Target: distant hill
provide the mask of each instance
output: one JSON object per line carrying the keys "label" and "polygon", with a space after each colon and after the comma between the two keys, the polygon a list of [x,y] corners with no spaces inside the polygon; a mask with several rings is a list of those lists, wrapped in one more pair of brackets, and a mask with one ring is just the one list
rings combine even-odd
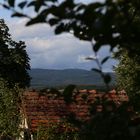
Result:
{"label": "distant hill", "polygon": [[[59,70],[41,69],[31,69],[29,72],[30,75],[32,79],[31,82],[31,87],[36,88],[54,87],[56,87],[65,86],[70,84],[83,85],[93,85],[100,86],[104,85],[103,81],[100,75],[97,73],[93,71],[84,70],[80,69],[69,69]],[[112,80],[111,84],[115,84],[115,75],[114,73],[110,73],[112,78]]]}

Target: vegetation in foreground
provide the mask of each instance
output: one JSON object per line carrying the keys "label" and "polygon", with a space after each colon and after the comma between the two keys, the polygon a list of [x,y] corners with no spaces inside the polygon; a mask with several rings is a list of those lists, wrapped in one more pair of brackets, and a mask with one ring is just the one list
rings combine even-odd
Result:
{"label": "vegetation in foreground", "polygon": [[21,41],[17,42],[13,41],[10,34],[9,35],[9,30],[5,23],[4,24],[4,20],[0,19],[0,136],[1,138],[5,137],[14,138],[18,136],[19,136],[21,129],[20,131],[19,125],[21,121],[20,110],[20,108],[21,96],[24,88],[29,86],[30,81],[30,77],[27,71],[28,70],[30,69],[29,60],[29,58],[26,52],[25,47],[26,49],[25,43]]}
{"label": "vegetation in foreground", "polygon": [[[123,139],[132,140],[136,140],[140,139],[139,133],[140,131],[138,123],[130,124],[136,114],[139,115],[140,107],[138,103],[139,97],[140,86],[134,85],[135,81],[132,80],[139,80],[135,74],[139,75],[139,66],[137,71],[136,69],[133,74],[130,75],[128,70],[124,69],[131,66],[131,59],[132,61],[138,58],[134,58],[140,55],[140,43],[139,39],[140,29],[140,7],[139,9],[140,1],[138,0],[106,0],[103,3],[99,2],[92,2],[86,5],[87,4],[79,3],[81,4],[76,3],[72,0],[64,0],[61,4],[57,0],[49,1],[45,0],[39,1],[22,1],[15,3],[16,0],[4,0],[3,6],[9,10],[13,9],[12,10],[13,16],[22,17],[27,17],[29,20],[27,24],[28,25],[39,23],[47,23],[52,26],[55,26],[55,33],[59,34],[63,32],[72,32],[74,36],[81,40],[85,40],[90,42],[96,56],[98,51],[103,45],[109,45],[111,50],[117,47],[120,54],[122,50],[127,53],[121,54],[126,58],[127,56],[127,63],[121,58],[123,64],[118,71],[123,76],[128,75],[129,81],[124,81],[127,80],[123,78],[123,85],[128,85],[124,87],[130,92],[130,101],[124,104],[117,108],[111,105],[113,108],[111,111],[105,110],[99,113],[95,113],[93,118],[93,122],[90,122],[90,125],[85,125],[86,130],[88,137],[82,137],[83,139],[108,140],[125,140]],[[98,60],[96,61],[100,69],[93,69],[97,72],[100,73],[106,84],[108,86],[110,79],[109,75],[104,75],[102,72],[102,65],[107,61],[109,57],[105,57],[100,63]],[[31,8],[29,7],[33,7],[34,12],[36,13],[35,17],[30,17],[30,15],[17,11],[20,7],[21,10]],[[98,102],[106,107],[108,103],[102,101]],[[2,37],[0,38],[1,44],[5,44]],[[136,61],[137,64],[134,66],[140,65],[140,61]],[[3,32],[1,29],[1,33],[3,36]],[[9,52],[7,48],[6,52]],[[2,62],[8,62],[3,60]],[[89,58],[92,60],[94,58]],[[51,13],[51,17],[49,16]],[[79,135],[82,136],[82,134]]]}

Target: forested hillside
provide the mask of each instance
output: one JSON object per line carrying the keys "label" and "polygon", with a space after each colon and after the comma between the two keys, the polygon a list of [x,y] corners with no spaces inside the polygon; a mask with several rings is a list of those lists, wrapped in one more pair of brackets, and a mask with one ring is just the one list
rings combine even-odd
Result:
{"label": "forested hillside", "polygon": [[[102,79],[100,75],[97,73],[93,71],[84,70],[80,69],[71,69],[59,70],[41,69],[31,69],[31,71],[29,72],[32,79],[31,80],[31,87],[36,88],[53,87],[64,86],[69,84],[84,85],[90,85],[103,86],[104,84]],[[115,84],[115,75],[114,73],[110,73],[112,78],[112,80],[111,84]]]}

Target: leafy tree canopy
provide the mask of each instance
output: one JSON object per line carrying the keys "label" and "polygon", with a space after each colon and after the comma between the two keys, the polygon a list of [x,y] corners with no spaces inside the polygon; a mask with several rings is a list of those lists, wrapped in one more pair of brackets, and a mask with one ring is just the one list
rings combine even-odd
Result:
{"label": "leafy tree canopy", "polygon": [[[52,26],[55,26],[55,34],[59,34],[63,32],[70,32],[76,37],[82,40],[89,41],[92,43],[93,49],[96,53],[103,45],[109,45],[113,49],[114,47],[125,48],[128,50],[129,55],[140,54],[140,46],[139,48],[140,43],[139,39],[140,29],[140,0],[106,0],[103,2],[92,2],[88,4],[81,3],[77,3],[73,0],[65,0],[61,2],[58,0],[23,0],[19,1],[15,0],[5,0],[2,4],[4,7],[13,11],[12,17],[25,17],[30,18],[26,25],[30,25],[40,23],[47,23]],[[33,17],[27,13],[23,12],[23,10],[27,9],[31,10],[32,7],[34,10],[35,16]]]}
{"label": "leafy tree canopy", "polygon": [[132,103],[137,111],[140,112],[140,101],[139,103],[140,97],[140,85],[139,87],[140,81],[140,56],[138,55],[136,55],[132,58],[131,59],[128,55],[128,52],[126,50],[122,50],[119,56],[118,55],[120,62],[119,64],[115,69],[117,77],[117,86],[119,90],[123,90],[122,89],[126,91],[129,96],[129,99],[130,97]]}
{"label": "leafy tree canopy", "polygon": [[25,43],[21,41],[17,42],[13,41],[10,36],[8,27],[6,25],[2,19],[0,19],[0,77],[3,78],[6,82],[7,80],[10,86],[15,86],[15,84],[19,84],[19,86],[23,88],[27,86],[29,86],[30,80],[29,74],[28,74],[27,70],[31,69],[30,68],[29,62],[29,58],[26,52],[25,47],[26,49]]}
{"label": "leafy tree canopy", "polygon": [[26,49],[25,43],[21,41],[17,42],[13,41],[10,34],[9,35],[9,30],[4,21],[5,20],[0,19],[0,139],[12,138],[12,139],[18,136],[19,136],[20,131],[19,124],[21,123],[20,108],[20,104],[21,92],[22,92],[21,88],[26,88],[24,87],[29,86],[30,81],[30,77],[27,71],[28,70],[30,69],[29,60],[29,58],[26,52],[25,47]]}
{"label": "leafy tree canopy", "polygon": [[20,120],[21,122],[20,109],[19,111],[20,105],[20,92],[19,87],[15,85],[14,87],[10,88],[9,89],[9,84],[4,79],[0,78],[0,110],[0,139],[2,135],[3,136],[8,136],[12,138],[18,136],[20,132],[19,124],[21,123]]}
{"label": "leafy tree canopy", "polygon": [[116,68],[116,70],[115,68],[118,78],[118,88],[120,88],[120,90],[124,89],[128,92],[126,93],[131,93],[135,91],[134,95],[135,94],[140,94],[139,84],[140,82],[140,64],[139,66],[140,56],[138,55],[134,55],[136,56],[132,59],[128,56],[128,52],[124,50],[121,53],[121,55],[119,57],[120,62],[118,66]]}
{"label": "leafy tree canopy", "polygon": [[[122,77],[126,73],[125,78],[127,83],[123,82],[121,83],[125,84],[124,88],[128,89],[128,80],[132,82],[132,87],[135,88],[134,83],[131,78],[133,78],[139,81],[139,66],[140,62],[138,57],[136,57],[140,55],[140,43],[139,39],[140,29],[140,0],[106,0],[103,2],[92,2],[87,4],[81,3],[77,3],[73,0],[64,0],[61,2],[58,0],[23,0],[19,1],[15,0],[4,0],[1,4],[6,8],[12,11],[12,17],[24,17],[28,18],[27,26],[39,23],[46,23],[50,25],[55,27],[55,33],[59,34],[63,32],[68,32],[72,34],[79,39],[91,42],[93,49],[95,53],[103,46],[109,45],[111,49],[117,47],[119,51],[121,61],[120,66],[121,64],[122,71],[118,69],[118,71]],[[108,112],[100,113],[100,118],[98,115],[94,117],[93,122],[94,124],[91,123],[91,128],[89,125],[89,130],[93,130],[94,133],[91,133],[95,139],[110,139],[110,140],[118,138],[119,139],[133,139],[140,139],[134,134],[131,138],[129,132],[130,129],[129,122],[131,118],[125,113],[127,112],[121,109],[127,109],[128,105],[119,107],[120,110],[116,110],[108,114]],[[32,10],[33,8],[34,14],[33,18],[27,11],[27,13],[22,11],[27,9]],[[132,69],[134,65],[137,71],[132,71],[128,71]],[[125,70],[126,67],[122,68],[123,65],[128,67],[127,72]],[[109,126],[113,126],[113,129],[108,129]],[[125,54],[121,54],[120,51],[123,50]],[[137,94],[140,90],[136,88]],[[129,76],[133,74],[133,76],[129,78]],[[127,59],[125,55],[129,56]],[[125,56],[121,58],[121,55]],[[107,59],[101,62],[105,62]],[[130,64],[127,66],[128,62]],[[118,113],[115,111],[120,111]],[[109,81],[108,79],[106,83]],[[128,90],[134,91],[130,89]],[[136,63],[133,62],[136,61]],[[102,126],[107,126],[107,127]]]}

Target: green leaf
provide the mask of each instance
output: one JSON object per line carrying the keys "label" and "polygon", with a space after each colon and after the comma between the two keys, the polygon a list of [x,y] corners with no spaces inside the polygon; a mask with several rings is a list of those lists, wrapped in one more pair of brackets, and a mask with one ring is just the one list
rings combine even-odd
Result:
{"label": "green leaf", "polygon": [[43,16],[38,15],[38,16],[32,19],[28,22],[27,22],[26,26],[28,26],[39,23],[43,23],[46,22]]}
{"label": "green leaf", "polygon": [[28,7],[35,6],[36,1],[35,3],[35,1],[31,1],[27,6]]}
{"label": "green leaf", "polygon": [[35,5],[34,7],[36,12],[38,12],[42,6],[46,6],[46,3],[45,5],[44,0],[36,0]]}
{"label": "green leaf", "polygon": [[47,0],[53,2],[57,2],[59,0]]}
{"label": "green leaf", "polygon": [[3,7],[9,10],[10,8],[10,7],[4,4]]}
{"label": "green leaf", "polygon": [[12,7],[16,6],[15,5],[15,0],[8,0],[8,4]]}
{"label": "green leaf", "polygon": [[17,13],[12,14],[11,18],[12,17],[25,17],[27,16],[21,13],[15,12]]}
{"label": "green leaf", "polygon": [[103,64],[111,57],[109,56],[105,57],[101,62],[101,64]]}
{"label": "green leaf", "polygon": [[93,46],[93,48],[94,52],[98,52],[101,46],[98,42]]}
{"label": "green leaf", "polygon": [[89,60],[96,60],[96,58],[91,57],[87,57],[84,59]]}
{"label": "green leaf", "polygon": [[106,84],[110,83],[111,79],[111,78],[110,74],[104,74],[104,81]]}
{"label": "green leaf", "polygon": [[92,68],[92,71],[94,71],[101,74],[103,72],[101,70],[96,68]]}
{"label": "green leaf", "polygon": [[99,2],[96,2],[90,5],[91,10],[92,9],[100,8],[105,4],[103,4]]}
{"label": "green leaf", "polygon": [[79,4],[77,7],[76,11],[79,11],[85,8],[86,6],[83,4]]}
{"label": "green leaf", "polygon": [[63,94],[65,102],[67,103],[71,103],[73,101],[72,98],[73,92],[76,87],[75,85],[68,85],[64,90]]}
{"label": "green leaf", "polygon": [[59,21],[59,19],[53,18],[49,20],[49,24],[52,26],[58,23]]}
{"label": "green leaf", "polygon": [[24,1],[18,4],[18,6],[22,9],[26,6],[27,2],[28,1]]}
{"label": "green leaf", "polygon": [[63,32],[64,30],[64,23],[62,23],[58,25],[55,30],[55,34],[59,34]]}
{"label": "green leaf", "polygon": [[41,4],[40,3],[36,3],[35,6],[35,11],[38,12],[41,7]]}

